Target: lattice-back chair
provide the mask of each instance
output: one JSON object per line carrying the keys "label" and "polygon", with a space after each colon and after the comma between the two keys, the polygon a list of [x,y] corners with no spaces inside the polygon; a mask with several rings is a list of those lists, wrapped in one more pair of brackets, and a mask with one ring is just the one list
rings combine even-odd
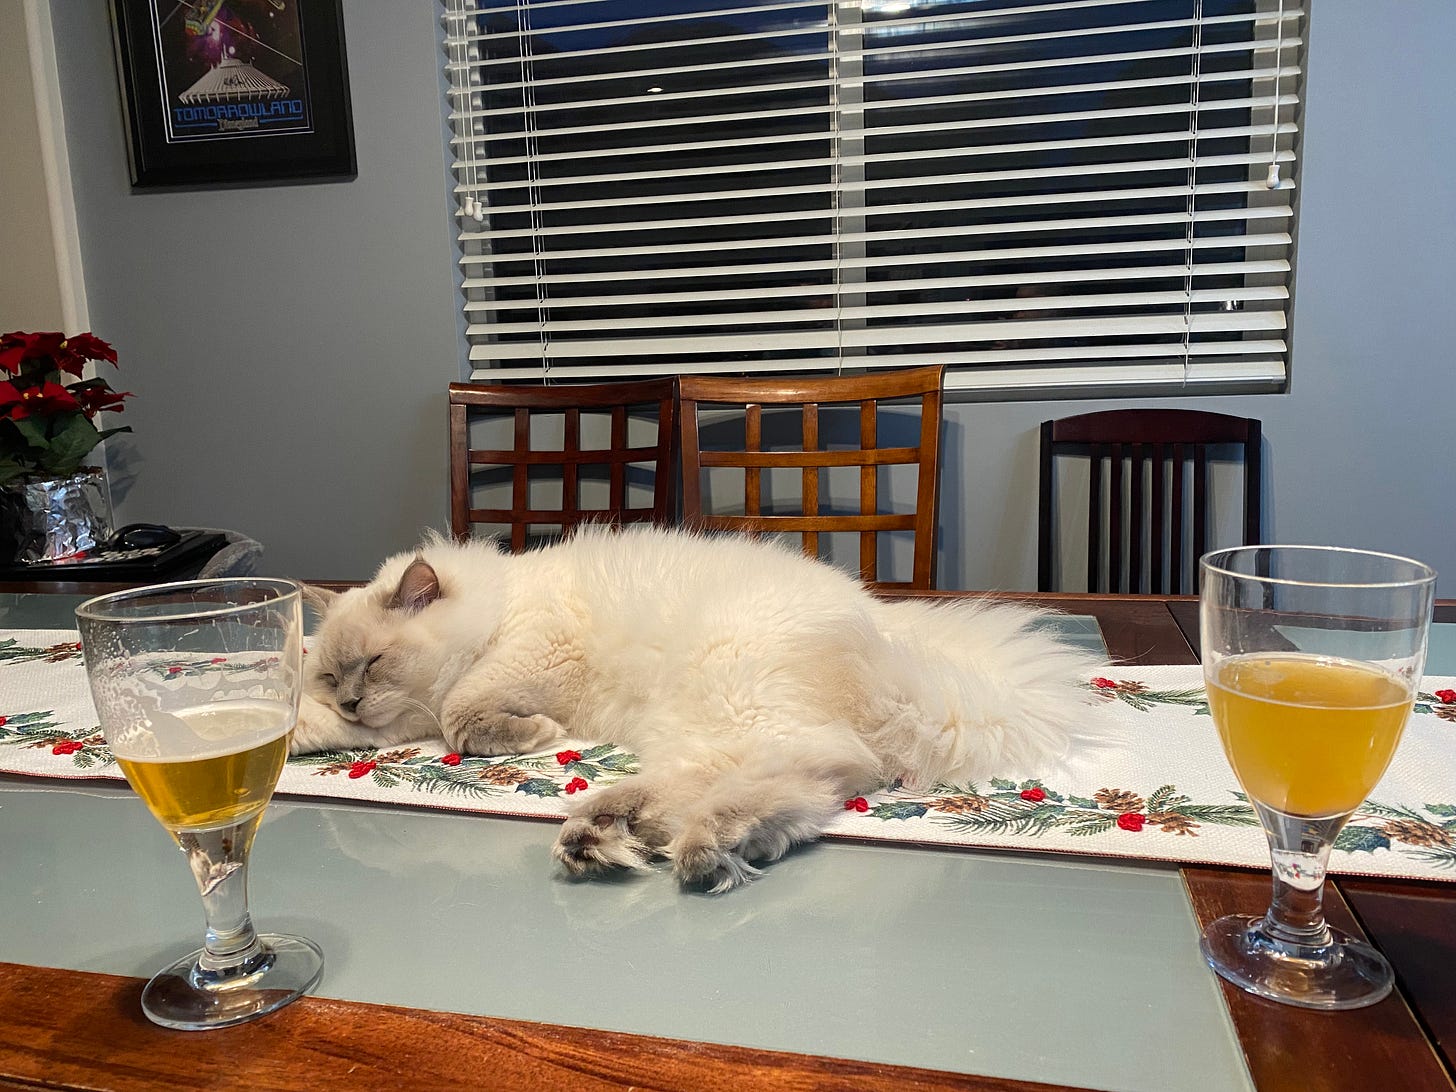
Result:
{"label": "lattice-back chair", "polygon": [[[821,556],[821,537],[844,531],[858,534],[860,578],[881,590],[931,589],[934,583],[943,367],[933,366],[857,376],[748,378],[682,376],[679,380],[684,525],[707,530],[731,530],[752,533],[799,533],[805,555]],[[717,468],[741,468],[744,477],[742,514],[708,511],[704,501],[704,474]],[[880,534],[908,531],[913,538],[913,572],[909,581],[880,580]],[[858,512],[822,512],[821,476],[839,467],[858,468]],[[918,401],[914,443],[891,447],[881,446],[882,402]],[[917,468],[913,511],[892,512],[882,502],[880,469],[907,464]],[[857,413],[857,446],[843,446],[850,438],[821,434],[821,407],[834,411]],[[729,446],[704,443],[705,420],[714,409],[743,419]],[[767,480],[775,468],[799,469],[799,496],[791,502],[766,497]],[[785,415],[797,416],[799,449],[782,451],[764,426]]]}
{"label": "lattice-back chair", "polygon": [[[1039,590],[1166,594],[1197,593],[1197,559],[1208,549],[1211,464],[1236,454],[1243,462],[1242,544],[1258,544],[1261,539],[1261,428],[1260,421],[1204,411],[1169,409],[1129,409],[1089,413],[1045,422],[1041,425],[1039,520]],[[1088,463],[1087,585],[1069,588],[1055,576],[1059,530],[1056,479],[1059,460],[1070,455]]]}
{"label": "lattice-back chair", "polygon": [[[677,416],[674,378],[576,385],[512,386],[454,383],[449,386],[450,485],[451,532],[458,539],[468,538],[476,524],[506,525],[512,553],[589,522],[620,524],[651,522],[663,527],[674,523],[676,502],[673,457]],[[472,474],[494,467],[499,478],[509,475],[510,507],[475,507]],[[604,505],[583,506],[583,469],[605,470],[606,492]],[[472,440],[472,429],[509,428],[509,445],[486,447]],[[588,425],[606,429],[605,446],[583,447],[584,416]],[[646,490],[646,483],[634,480],[651,476],[651,503],[632,503],[633,495]],[[560,505],[545,504],[541,495],[554,490],[559,475]],[[650,432],[651,439],[632,446],[630,431]],[[547,471],[552,480],[543,481],[540,471]]]}

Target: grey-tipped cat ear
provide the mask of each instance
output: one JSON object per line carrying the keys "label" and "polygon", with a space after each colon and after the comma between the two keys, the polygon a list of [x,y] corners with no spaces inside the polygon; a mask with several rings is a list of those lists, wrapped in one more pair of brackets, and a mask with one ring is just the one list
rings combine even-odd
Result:
{"label": "grey-tipped cat ear", "polygon": [[327,613],[329,609],[339,597],[340,593],[324,588],[304,584],[302,588],[304,602],[308,605],[321,617]]}
{"label": "grey-tipped cat ear", "polygon": [[442,596],[436,571],[422,558],[417,557],[406,569],[388,605],[392,609],[403,609],[412,612],[422,609]]}

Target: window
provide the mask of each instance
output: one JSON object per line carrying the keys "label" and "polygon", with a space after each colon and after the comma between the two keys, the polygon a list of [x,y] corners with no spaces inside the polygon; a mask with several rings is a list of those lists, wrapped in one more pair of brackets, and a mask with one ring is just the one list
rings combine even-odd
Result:
{"label": "window", "polygon": [[445,0],[444,22],[463,304],[473,377],[486,380],[628,376],[705,372],[817,372],[946,363],[948,387],[996,397],[1063,392],[1281,389],[1285,376],[1302,15],[1292,0],[765,0]]}

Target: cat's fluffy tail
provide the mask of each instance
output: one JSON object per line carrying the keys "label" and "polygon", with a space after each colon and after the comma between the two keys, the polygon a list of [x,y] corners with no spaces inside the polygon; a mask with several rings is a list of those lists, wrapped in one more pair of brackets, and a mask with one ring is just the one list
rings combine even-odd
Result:
{"label": "cat's fluffy tail", "polygon": [[1045,776],[1051,765],[1066,757],[1075,739],[1099,737],[1106,718],[1089,693],[1088,681],[1106,661],[1093,653],[1061,640],[1048,625],[1056,614],[1023,605],[985,600],[940,602],[909,600],[877,603],[876,621],[890,648],[887,683],[900,695],[903,706],[892,711],[871,744],[880,755],[893,755],[904,767],[897,774],[912,787],[987,778]]}

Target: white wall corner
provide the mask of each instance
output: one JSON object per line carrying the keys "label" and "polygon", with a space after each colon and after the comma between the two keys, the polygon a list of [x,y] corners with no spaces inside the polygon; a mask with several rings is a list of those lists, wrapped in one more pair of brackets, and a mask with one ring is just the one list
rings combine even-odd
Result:
{"label": "white wall corner", "polygon": [[50,217],[50,222],[65,330],[70,334],[89,330],[90,324],[81,258],[81,254],[49,0],[23,0],[29,57]]}

